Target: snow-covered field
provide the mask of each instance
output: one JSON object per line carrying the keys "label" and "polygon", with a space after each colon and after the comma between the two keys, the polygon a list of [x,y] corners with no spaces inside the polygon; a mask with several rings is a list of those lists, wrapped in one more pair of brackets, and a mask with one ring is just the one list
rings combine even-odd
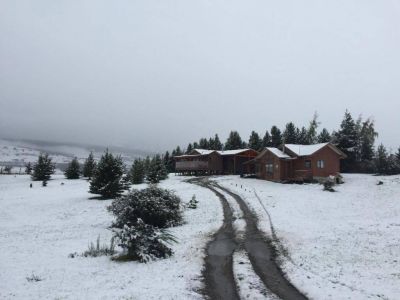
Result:
{"label": "snow-covered field", "polygon": [[[241,195],[259,216],[261,229],[270,234],[271,230],[268,216],[263,207],[269,212],[277,235],[288,252],[286,256],[282,255],[284,270],[292,282],[309,297],[313,299],[400,299],[400,176],[379,177],[357,174],[344,176],[346,183],[338,187],[335,193],[323,192],[321,185],[286,185],[253,179],[241,179],[236,176],[214,177],[219,183]],[[376,185],[380,179],[384,185]],[[258,194],[260,201],[255,195],[254,190]]]}
{"label": "snow-covered field", "polygon": [[[198,209],[185,211],[185,225],[170,230],[179,240],[179,244],[173,245],[174,254],[171,258],[143,264],[132,262],[119,263],[111,261],[109,257],[87,258],[81,257],[69,258],[69,253],[83,253],[100,235],[102,243],[109,243],[111,233],[108,228],[113,218],[106,210],[111,201],[89,200],[88,182],[83,180],[66,180],[59,174],[45,188],[36,182],[31,190],[29,177],[2,175],[0,181],[0,299],[199,299],[200,278],[203,265],[204,249],[211,236],[222,224],[222,209],[218,199],[210,190],[182,182],[184,177],[172,176],[160,186],[175,190],[185,203],[195,194],[199,202]],[[260,228],[268,233],[272,232],[265,208],[269,212],[274,228],[281,243],[277,245],[282,252],[282,266],[291,281],[311,299],[400,299],[400,176],[380,177],[365,175],[345,175],[345,184],[338,187],[336,193],[323,192],[321,185],[285,185],[252,179],[242,179],[236,176],[213,177],[216,181],[241,195],[260,218]],[[235,276],[242,297],[262,299],[268,293],[263,290],[244,253],[240,252],[234,255]],[[243,231],[244,224],[237,204],[225,194],[234,211],[236,230]],[[34,274],[42,280],[37,282],[26,280]],[[376,184],[380,179],[384,185]]]}
{"label": "snow-covered field", "polygon": [[[218,198],[211,192],[206,189],[182,182],[183,178],[174,176],[160,184],[163,187],[175,190],[185,203],[195,194],[199,202],[197,210],[185,210],[185,225],[170,230],[179,240],[179,244],[173,245],[174,254],[171,258],[143,264],[132,262],[119,263],[111,261],[109,257],[87,258],[82,257],[68,258],[69,254],[76,252],[81,253],[87,250],[89,242],[94,242],[100,236],[102,243],[109,243],[111,234],[108,228],[113,218],[106,210],[111,201],[88,200],[92,195],[88,193],[88,182],[81,180],[67,180],[58,175],[43,188],[40,183],[34,183],[33,189],[29,188],[30,181],[28,176],[12,176],[2,175],[0,179],[0,299],[196,299],[201,297],[197,291],[201,288],[200,276],[202,269],[205,246],[210,237],[222,224],[222,209]],[[42,281],[31,282],[26,279],[33,275],[38,276]]]}

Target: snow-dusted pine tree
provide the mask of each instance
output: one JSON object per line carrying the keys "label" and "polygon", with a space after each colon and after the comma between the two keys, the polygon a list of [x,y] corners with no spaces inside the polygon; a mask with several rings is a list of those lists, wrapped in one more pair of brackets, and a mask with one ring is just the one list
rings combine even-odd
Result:
{"label": "snow-dusted pine tree", "polygon": [[121,195],[124,190],[128,189],[127,179],[124,173],[124,166],[122,160],[120,156],[115,157],[107,150],[102,156],[98,163],[94,173],[90,181],[90,193],[98,194],[105,198],[115,198]]}
{"label": "snow-dusted pine tree", "polygon": [[33,172],[31,176],[32,180],[37,181],[46,181],[50,180],[52,173],[53,175],[55,170],[55,166],[52,162],[52,160],[47,153],[45,154],[41,153],[38,158],[38,160],[36,164],[35,164],[33,168]]}
{"label": "snow-dusted pine tree", "polygon": [[157,156],[154,156],[150,164],[149,169],[146,176],[146,180],[150,183],[155,184],[167,178],[168,174],[164,164],[159,155],[155,155]]}
{"label": "snow-dusted pine tree", "polygon": [[282,135],[280,130],[277,126],[273,125],[271,129],[271,141],[272,147],[279,147],[282,143]]}
{"label": "snow-dusted pine tree", "polygon": [[140,184],[144,182],[145,175],[144,162],[143,160],[139,159],[135,159],[132,165],[130,172],[130,179],[133,184]]}
{"label": "snow-dusted pine tree", "polygon": [[251,149],[258,151],[262,148],[262,141],[258,133],[254,131],[252,131],[250,136],[249,138],[248,147]]}
{"label": "snow-dusted pine tree", "polygon": [[80,165],[77,158],[75,157],[68,165],[66,170],[65,170],[64,174],[67,179],[79,179],[81,171],[80,170]]}
{"label": "snow-dusted pine tree", "polygon": [[326,128],[323,128],[323,129],[318,136],[318,143],[324,143],[331,142],[331,136],[329,132]]}
{"label": "snow-dusted pine tree", "polygon": [[355,121],[348,110],[346,110],[343,120],[340,127],[340,131],[336,132],[335,139],[336,146],[341,150],[347,155],[347,159],[342,162],[343,171],[352,171],[356,162],[357,157],[358,139],[358,135]]}
{"label": "snow-dusted pine tree", "polygon": [[296,144],[297,142],[296,126],[295,126],[293,122],[289,122],[288,124],[287,122],[285,129],[283,133],[283,139],[286,145],[287,144]]}
{"label": "snow-dusted pine tree", "polygon": [[91,151],[88,157],[85,161],[83,167],[83,177],[86,177],[90,179],[93,175],[94,171],[96,167],[96,163],[94,159],[93,153]]}
{"label": "snow-dusted pine tree", "polygon": [[268,130],[265,133],[265,134],[262,141],[262,146],[263,148],[270,147],[272,146],[271,137],[271,136]]}

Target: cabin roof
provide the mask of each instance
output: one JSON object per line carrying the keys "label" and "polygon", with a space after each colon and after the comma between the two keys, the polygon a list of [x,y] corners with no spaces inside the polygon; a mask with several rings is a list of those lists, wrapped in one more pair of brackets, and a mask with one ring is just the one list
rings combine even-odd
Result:
{"label": "cabin roof", "polygon": [[283,158],[289,158],[287,159],[291,158],[291,157],[277,148],[271,147],[267,147],[266,149],[271,152],[276,156],[279,158],[285,159]]}
{"label": "cabin roof", "polygon": [[321,143],[319,144],[310,145],[290,144],[285,144],[284,147],[288,149],[296,155],[299,156],[309,156],[313,154],[323,148],[329,144],[330,143]]}
{"label": "cabin roof", "polygon": [[225,155],[236,155],[250,150],[252,149],[237,149],[235,150],[231,150],[217,151],[219,154],[224,156]]}

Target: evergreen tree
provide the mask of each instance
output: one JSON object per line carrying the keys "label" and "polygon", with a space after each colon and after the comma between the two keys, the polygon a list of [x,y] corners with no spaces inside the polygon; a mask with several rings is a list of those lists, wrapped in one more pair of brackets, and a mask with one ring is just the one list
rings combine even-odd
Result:
{"label": "evergreen tree", "polygon": [[297,143],[303,145],[309,145],[308,131],[307,130],[303,125],[302,129],[297,132]]}
{"label": "evergreen tree", "polygon": [[263,142],[259,136],[257,132],[253,131],[252,131],[249,139],[248,146],[251,149],[258,151],[262,149],[263,143]]}
{"label": "evergreen tree", "polygon": [[52,159],[46,154],[41,153],[38,158],[38,160],[36,164],[35,164],[33,168],[33,172],[31,176],[32,180],[37,181],[46,181],[50,180],[52,173],[53,175],[55,170],[55,166],[52,162]]}
{"label": "evergreen tree", "polygon": [[400,148],[399,146],[397,153],[395,154],[396,156],[397,161],[400,163]]}
{"label": "evergreen tree", "polygon": [[183,153],[185,152],[181,150],[180,146],[177,146],[176,150],[175,151],[175,155],[178,156],[185,154]]}
{"label": "evergreen tree", "polygon": [[317,112],[315,112],[313,118],[310,122],[309,127],[307,133],[307,144],[313,144],[317,143],[317,131],[319,124],[318,120],[318,116]]}
{"label": "evergreen tree", "polygon": [[165,167],[167,172],[167,173],[171,173],[175,172],[175,168],[174,157],[172,154],[171,156],[167,150],[163,158]]}
{"label": "evergreen tree", "polygon": [[168,176],[167,171],[159,155],[155,155],[157,156],[154,156],[150,164],[149,170],[147,174],[146,179],[149,183],[154,184],[155,184],[167,178]]}
{"label": "evergreen tree", "polygon": [[202,149],[209,149],[209,143],[207,139],[205,138],[201,138],[199,142],[199,147]]}
{"label": "evergreen tree", "polygon": [[374,159],[376,171],[379,174],[387,174],[388,168],[389,168],[388,159],[388,154],[386,149],[382,143],[378,148],[376,153],[375,156],[375,161]]}
{"label": "evergreen tree", "polygon": [[357,131],[356,124],[349,111],[346,110],[344,117],[339,130],[336,134],[335,138],[336,146],[347,155],[347,159],[343,161],[343,171],[350,171],[354,170],[357,159],[358,134]]}
{"label": "evergreen tree", "polygon": [[200,148],[198,143],[196,142],[194,142],[193,145],[193,149],[199,149]]}
{"label": "evergreen tree", "polygon": [[234,150],[243,148],[244,144],[238,132],[236,131],[231,131],[227,140],[225,144],[224,150]]}
{"label": "evergreen tree", "polygon": [[127,184],[127,179],[124,174],[125,168],[121,157],[116,155],[116,157],[107,150],[102,156],[99,161],[90,182],[90,193],[96,194],[100,194],[103,198],[114,198],[118,197],[122,195],[123,191],[129,188]]}
{"label": "evergreen tree", "polygon": [[215,150],[219,151],[223,149],[223,146],[219,138],[218,134],[215,134],[214,138],[212,140],[212,145],[210,145],[210,150]]}
{"label": "evergreen tree", "polygon": [[83,177],[86,177],[90,179],[93,175],[94,171],[96,167],[96,163],[92,152],[91,151],[88,157],[85,161],[83,167],[83,172],[82,170]]}
{"label": "evergreen tree", "polygon": [[323,129],[318,136],[318,143],[324,143],[331,142],[331,136],[329,132],[326,128],[323,128]]}
{"label": "evergreen tree", "polygon": [[192,144],[190,142],[189,145],[188,145],[186,150],[186,154],[190,154],[192,151],[194,149]]}
{"label": "evergreen tree", "polygon": [[268,130],[267,130],[263,138],[262,142],[262,146],[263,148],[270,147],[272,146],[271,135],[270,135]]}
{"label": "evergreen tree", "polygon": [[277,126],[273,125],[271,129],[271,141],[272,147],[279,147],[282,143],[282,135],[280,130]]}
{"label": "evergreen tree", "polygon": [[[144,168],[145,176],[147,176],[147,174],[149,171],[151,163],[151,159],[150,156],[146,156],[145,160],[144,161]],[[179,154],[176,154],[176,150],[174,150],[173,153],[175,153],[174,156]],[[179,155],[181,155],[180,153]]]}
{"label": "evergreen tree", "polygon": [[29,161],[25,166],[25,173],[29,175],[32,173],[33,167],[32,169],[32,165]]}
{"label": "evergreen tree", "polygon": [[374,148],[375,140],[378,135],[378,134],[375,130],[374,125],[374,121],[367,119],[366,121],[362,123],[362,126],[360,130],[360,155],[359,155],[362,161],[370,161],[373,159],[374,155]]}
{"label": "evergreen tree", "polygon": [[285,130],[283,134],[283,140],[285,144],[296,144],[297,142],[297,138],[296,127],[293,122],[290,122],[286,124],[286,126]]}
{"label": "evergreen tree", "polygon": [[144,161],[141,159],[135,159],[132,165],[130,172],[130,180],[132,184],[140,184],[144,182],[145,174],[145,170]]}
{"label": "evergreen tree", "polygon": [[64,173],[65,177],[68,179],[79,179],[80,175],[80,165],[77,158],[75,157],[68,165]]}

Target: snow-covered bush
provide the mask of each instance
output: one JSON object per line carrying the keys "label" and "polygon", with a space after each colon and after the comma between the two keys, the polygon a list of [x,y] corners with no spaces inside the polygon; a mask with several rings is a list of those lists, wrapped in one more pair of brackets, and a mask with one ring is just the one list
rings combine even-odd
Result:
{"label": "snow-covered bush", "polygon": [[193,195],[187,206],[187,208],[194,209],[198,208],[197,207],[198,202],[195,195]]}
{"label": "snow-covered bush", "polygon": [[162,228],[179,225],[182,221],[182,214],[180,206],[181,202],[180,198],[171,191],[153,186],[142,190],[134,190],[128,194],[114,200],[108,208],[116,217],[116,221],[113,223],[113,227],[122,228],[126,225],[130,226],[136,223],[139,218],[145,223],[154,226]]}
{"label": "snow-covered bush", "polygon": [[324,191],[335,192],[334,188],[332,188],[336,185],[335,184],[334,180],[330,179],[328,179],[323,182],[324,189],[323,187],[323,189]]}
{"label": "snow-covered bush", "polygon": [[122,229],[114,229],[115,237],[118,241],[118,245],[126,251],[126,253],[123,257],[127,259],[137,260],[145,263],[151,260],[159,258],[165,258],[172,255],[172,250],[166,245],[176,241],[174,237],[165,230],[157,228],[157,227],[144,223],[142,219],[138,218],[135,223],[128,225],[124,225]]}

